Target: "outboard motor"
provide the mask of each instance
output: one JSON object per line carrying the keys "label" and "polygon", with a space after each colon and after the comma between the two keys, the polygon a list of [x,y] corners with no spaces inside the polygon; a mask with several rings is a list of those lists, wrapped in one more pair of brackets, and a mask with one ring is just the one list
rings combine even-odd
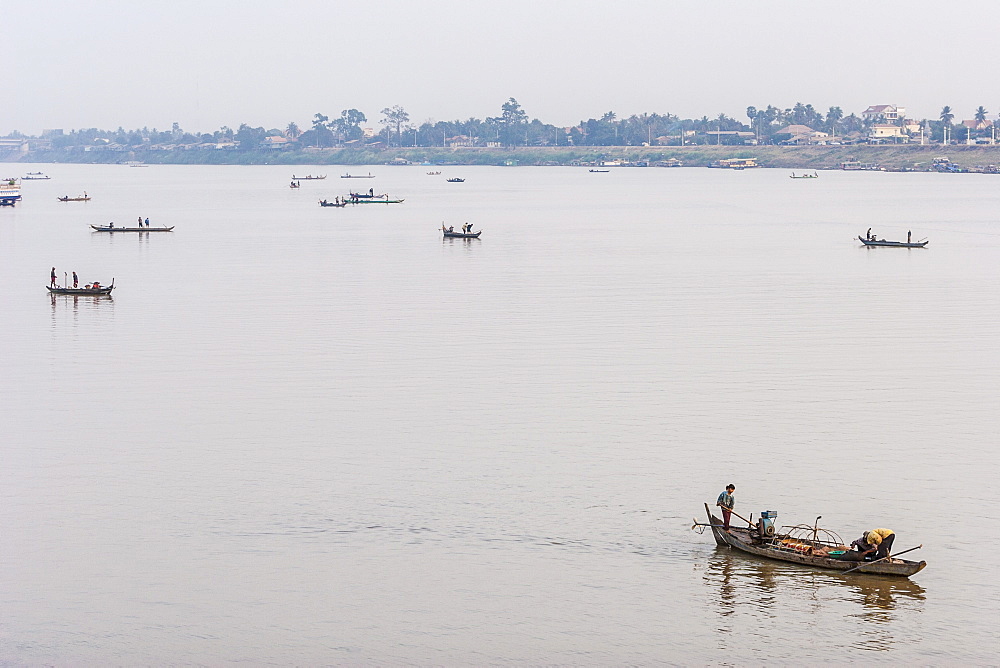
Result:
{"label": "outboard motor", "polygon": [[767,510],[761,512],[757,525],[758,533],[761,539],[770,539],[774,537],[776,532],[774,521],[778,514],[776,511]]}

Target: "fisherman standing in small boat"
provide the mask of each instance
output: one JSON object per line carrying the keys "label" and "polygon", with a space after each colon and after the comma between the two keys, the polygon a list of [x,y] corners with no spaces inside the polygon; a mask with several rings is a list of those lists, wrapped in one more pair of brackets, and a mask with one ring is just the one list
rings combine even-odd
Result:
{"label": "fisherman standing in small boat", "polygon": [[77,273],[74,271],[72,272],[73,280],[73,285],[74,289],[78,288],[78,277]]}
{"label": "fisherman standing in small boat", "polygon": [[56,271],[55,267],[52,267],[50,275],[50,285],[54,287],[56,286],[57,282],[57,278]]}
{"label": "fisherman standing in small boat", "polygon": [[729,531],[730,527],[730,519],[732,511],[735,505],[735,500],[733,496],[735,489],[735,485],[730,484],[726,487],[724,492],[720,494],[717,500],[717,506],[720,507],[723,515],[723,530]]}

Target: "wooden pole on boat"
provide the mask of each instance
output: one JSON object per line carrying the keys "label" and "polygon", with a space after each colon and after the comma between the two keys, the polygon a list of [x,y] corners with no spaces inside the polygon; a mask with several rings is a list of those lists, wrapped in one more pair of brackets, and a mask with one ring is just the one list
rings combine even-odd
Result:
{"label": "wooden pole on boat", "polygon": [[922,544],[912,548],[908,549],[898,553],[895,555],[888,555],[885,557],[869,562],[862,563],[862,564],[846,571],[842,574],[847,574],[860,569],[867,566],[892,558],[893,556],[897,556],[922,548]]}

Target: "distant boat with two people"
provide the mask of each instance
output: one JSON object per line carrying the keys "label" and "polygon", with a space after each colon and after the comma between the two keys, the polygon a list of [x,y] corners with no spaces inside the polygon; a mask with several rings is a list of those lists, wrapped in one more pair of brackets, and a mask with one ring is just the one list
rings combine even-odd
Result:
{"label": "distant boat with two people", "polygon": [[926,246],[929,242],[926,238],[915,242],[912,241],[912,232],[907,231],[907,241],[891,241],[884,239],[878,239],[876,235],[872,234],[870,227],[865,236],[858,236],[858,238],[865,246],[872,247],[878,246],[887,247],[922,248]]}
{"label": "distant boat with two people", "polygon": [[339,178],[348,178],[346,179],[355,178],[374,178],[376,177],[369,172],[368,175],[353,175],[349,173],[343,175]]}
{"label": "distant boat with two people", "polygon": [[91,199],[85,190],[83,196],[72,197],[66,196],[57,198],[58,201],[65,202],[90,201]]}
{"label": "distant boat with two people", "polygon": [[818,171],[811,175],[807,174],[797,175],[793,172],[790,177],[794,179],[811,179],[818,178]]}
{"label": "distant boat with two people", "polygon": [[173,230],[175,226],[150,227],[147,220],[144,226],[129,227],[115,226],[114,221],[106,225],[91,225],[92,229],[97,232],[115,233],[120,232],[169,232]]}
{"label": "distant boat with two people", "polygon": [[48,180],[52,177],[46,175],[41,172],[28,172],[21,180]]}
{"label": "distant boat with two people", "polygon": [[444,238],[477,238],[481,235],[482,231],[472,232],[473,224],[467,223],[463,225],[460,232],[456,232],[453,226],[446,226],[442,223],[441,229],[443,233]]}
{"label": "distant boat with two people", "polygon": [[322,175],[314,176],[312,174],[300,177],[293,175],[292,178],[293,181],[312,180],[322,180],[326,179],[326,174]]}

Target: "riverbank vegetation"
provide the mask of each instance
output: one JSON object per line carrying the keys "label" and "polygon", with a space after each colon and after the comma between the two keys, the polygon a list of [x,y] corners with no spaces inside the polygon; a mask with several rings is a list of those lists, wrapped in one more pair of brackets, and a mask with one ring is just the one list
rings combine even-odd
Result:
{"label": "riverbank vegetation", "polygon": [[824,113],[802,102],[784,109],[771,105],[746,108],[747,123],[721,114],[712,118],[682,119],[670,113],[643,113],[621,118],[611,111],[564,128],[530,118],[514,97],[506,100],[495,117],[414,123],[401,105],[382,108],[376,131],[364,112],[350,107],[336,116],[315,113],[304,130],[294,120],[282,129],[239,124],[235,130],[226,125],[212,132],[186,131],[175,122],[170,130],[120,128],[112,131],[95,128],[48,131],[38,138],[13,131],[0,141],[0,161],[113,163],[131,161],[177,164],[339,164],[346,165],[425,162],[436,164],[543,165],[593,164],[616,160],[633,164],[680,161],[687,165],[702,165],[726,157],[754,157],[763,166],[829,169],[851,160],[897,169],[920,167],[945,149],[961,154],[966,162],[992,163],[996,131],[984,106],[975,110],[973,120],[955,124],[952,108],[944,106],[938,119],[916,121],[905,118],[905,109],[888,105],[870,107],[860,115],[832,106]]}

